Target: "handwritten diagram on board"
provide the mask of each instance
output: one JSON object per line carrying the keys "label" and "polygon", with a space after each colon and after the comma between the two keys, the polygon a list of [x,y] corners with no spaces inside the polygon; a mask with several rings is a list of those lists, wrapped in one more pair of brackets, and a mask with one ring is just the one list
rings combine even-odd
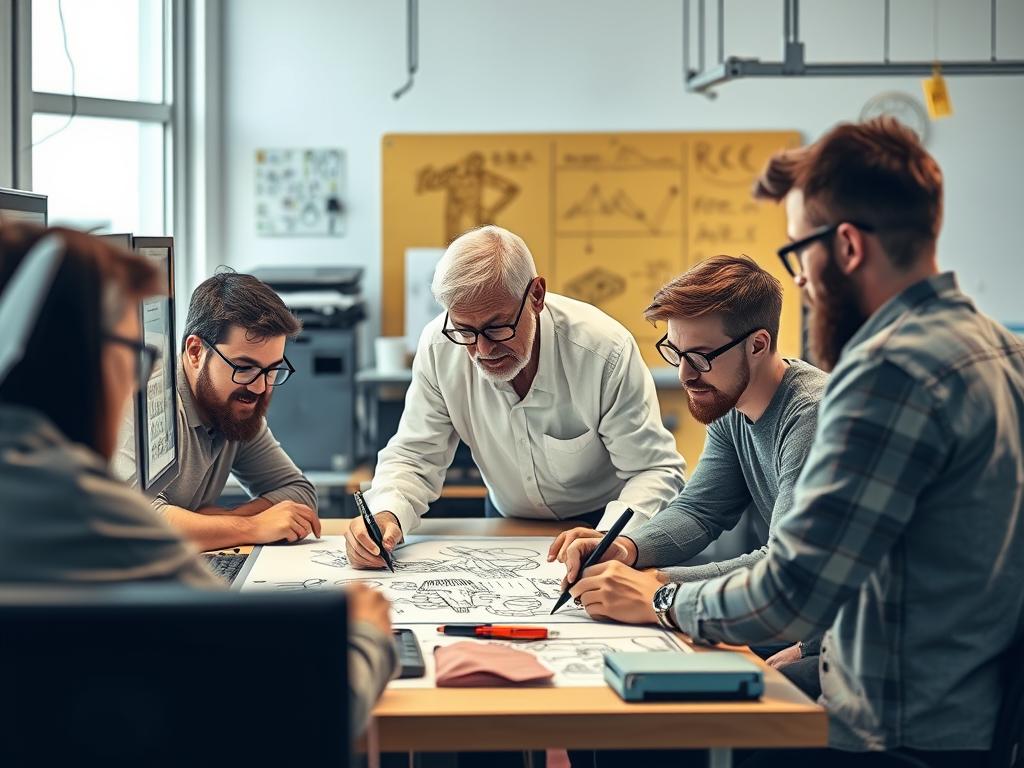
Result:
{"label": "handwritten diagram on board", "polygon": [[[533,252],[539,273],[547,278],[549,290],[593,303],[626,326],[634,334],[646,362],[654,368],[664,365],[653,345],[665,330],[647,323],[641,314],[661,285],[702,259],[718,254],[749,255],[782,281],[785,293],[779,343],[783,355],[798,357],[801,351],[800,294],[774,253],[786,239],[784,213],[777,205],[754,202],[749,195],[756,175],[774,151],[801,143],[798,132],[720,132],[545,134],[390,134],[383,138],[382,265],[382,334],[403,335],[406,249],[444,247],[463,230],[492,222],[520,234]],[[662,411],[682,423],[676,439],[691,465],[703,446],[704,429],[691,420],[679,392],[661,391]]]}
{"label": "handwritten diagram on board", "polygon": [[[659,286],[701,259],[717,254],[748,254],[782,279],[784,275],[773,252],[785,239],[784,217],[778,207],[754,202],[749,195],[758,171],[775,150],[800,143],[796,132],[758,132],[750,133],[698,133],[387,135],[383,143],[383,334],[397,335],[403,332],[404,270],[406,248],[443,247],[468,228],[494,222],[524,236],[551,290],[596,304],[633,331],[649,364],[662,364],[652,344],[663,333],[642,319],[642,312]],[[784,354],[799,353],[799,302],[787,279],[787,300],[781,340]]]}
{"label": "handwritten diagram on board", "polygon": [[521,622],[590,622],[585,612],[570,603],[553,617],[549,614],[559,594],[564,565],[546,562],[546,552],[551,540],[541,537],[514,538],[450,539],[411,536],[395,553],[395,572],[358,570],[348,566],[343,536],[325,536],[320,539],[287,546],[263,546],[241,589],[245,591],[297,591],[339,589],[356,580],[383,591],[392,602],[392,615],[396,623],[492,622],[500,619]]}

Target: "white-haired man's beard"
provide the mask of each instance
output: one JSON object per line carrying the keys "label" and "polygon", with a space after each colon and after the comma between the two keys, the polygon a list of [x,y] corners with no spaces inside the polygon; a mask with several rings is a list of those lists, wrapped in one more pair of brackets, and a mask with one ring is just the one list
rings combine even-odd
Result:
{"label": "white-haired man's beard", "polygon": [[[495,383],[501,383],[510,382],[524,370],[529,363],[536,331],[536,324],[533,324],[527,336],[526,353],[521,357],[510,349],[500,344],[487,355],[482,355],[478,352],[472,356],[472,360],[480,373],[488,380]],[[497,365],[491,366],[480,361],[496,360]]]}
{"label": "white-haired man's beard", "polygon": [[826,372],[831,372],[836,365],[843,349],[867,319],[861,310],[856,289],[852,281],[838,270],[831,247],[829,247],[828,259],[821,276],[822,289],[816,301],[811,304],[809,320],[809,343],[812,362]]}
{"label": "white-haired man's beard", "polygon": [[708,425],[725,415],[735,407],[750,381],[750,371],[749,362],[744,358],[741,372],[735,387],[728,393],[697,379],[684,385],[688,395],[687,402],[688,408],[692,416],[700,423]]}

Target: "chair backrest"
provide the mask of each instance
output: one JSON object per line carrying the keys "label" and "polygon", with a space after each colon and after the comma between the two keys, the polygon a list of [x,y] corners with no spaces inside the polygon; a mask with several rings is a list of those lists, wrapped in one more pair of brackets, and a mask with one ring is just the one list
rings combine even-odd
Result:
{"label": "chair backrest", "polygon": [[1003,661],[1005,686],[1003,700],[993,738],[990,762],[990,768],[1021,768],[1024,764],[1024,642],[1019,642],[1006,653]]}
{"label": "chair backrest", "polygon": [[29,588],[0,589],[0,765],[196,766],[238,762],[247,766],[275,765],[346,766],[349,756],[346,607],[344,593],[245,595],[135,586],[71,591]]}

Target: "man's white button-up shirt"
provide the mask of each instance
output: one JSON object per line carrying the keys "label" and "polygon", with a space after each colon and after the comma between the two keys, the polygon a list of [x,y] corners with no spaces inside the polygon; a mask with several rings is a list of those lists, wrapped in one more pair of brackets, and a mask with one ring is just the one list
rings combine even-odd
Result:
{"label": "man's white button-up shirt", "polygon": [[621,324],[591,305],[548,292],[539,320],[539,365],[527,396],[520,399],[509,383],[494,383],[483,376],[464,349],[441,335],[443,315],[431,322],[422,333],[413,365],[413,376],[397,433],[379,455],[371,489],[365,497],[372,512],[393,511],[407,534],[419,525],[419,518],[440,493],[460,437],[470,448],[495,507],[506,517],[561,520],[604,509],[598,528],[607,529],[628,505],[636,513],[629,529],[658,512],[683,490],[685,465],[670,432],[663,426],[654,384],[633,337]]}

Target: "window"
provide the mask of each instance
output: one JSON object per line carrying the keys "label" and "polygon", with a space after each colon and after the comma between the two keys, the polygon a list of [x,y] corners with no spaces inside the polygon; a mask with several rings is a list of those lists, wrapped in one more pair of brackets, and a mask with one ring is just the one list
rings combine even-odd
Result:
{"label": "window", "polygon": [[151,236],[170,232],[172,124],[171,99],[171,32],[169,0],[31,0],[32,75],[32,190],[48,195],[50,222],[88,229],[125,232]]}

